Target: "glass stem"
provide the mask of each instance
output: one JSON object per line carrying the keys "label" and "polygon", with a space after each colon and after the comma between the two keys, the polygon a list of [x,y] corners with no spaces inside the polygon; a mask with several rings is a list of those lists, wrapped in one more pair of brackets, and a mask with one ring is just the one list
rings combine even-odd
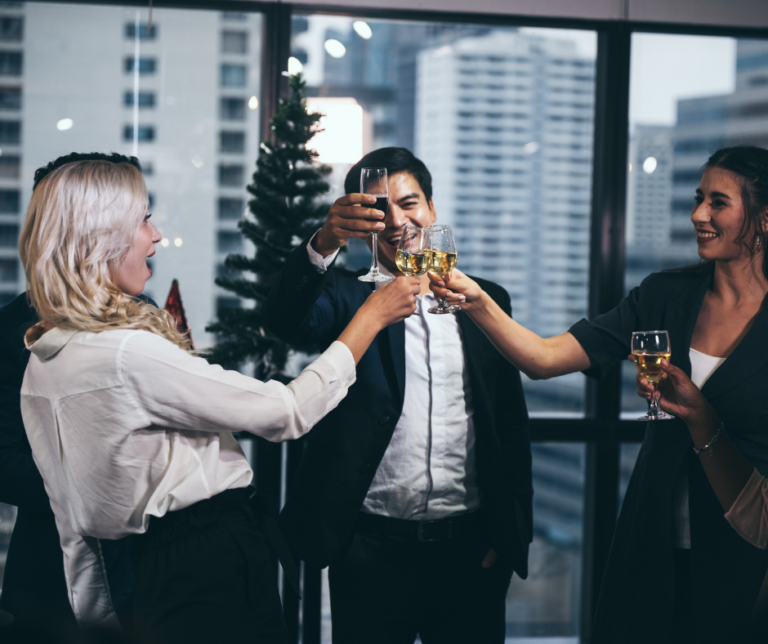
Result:
{"label": "glass stem", "polygon": [[376,231],[371,233],[372,241],[372,264],[370,272],[374,274],[379,274],[378,258],[377,239],[377,235]]}
{"label": "glass stem", "polygon": [[653,392],[650,405],[648,414],[651,416],[659,416],[660,412],[659,404],[656,395],[656,383],[651,383],[653,387]]}

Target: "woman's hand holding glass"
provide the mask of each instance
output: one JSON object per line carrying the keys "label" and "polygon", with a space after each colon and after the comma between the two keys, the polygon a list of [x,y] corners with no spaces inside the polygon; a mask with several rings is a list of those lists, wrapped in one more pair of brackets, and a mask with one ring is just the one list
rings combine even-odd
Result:
{"label": "woman's hand holding glass", "polygon": [[436,299],[444,298],[451,304],[460,304],[462,309],[466,310],[479,300],[484,293],[481,287],[473,280],[457,269],[453,269],[450,273],[441,278],[431,273],[429,274],[430,282],[430,288],[434,294]]}
{"label": "woman's hand holding glass", "polygon": [[661,408],[686,422],[707,418],[716,414],[699,389],[683,371],[670,363],[665,359],[661,359],[660,366],[663,371],[656,386],[639,373],[636,375],[637,394],[651,402],[655,396]]}

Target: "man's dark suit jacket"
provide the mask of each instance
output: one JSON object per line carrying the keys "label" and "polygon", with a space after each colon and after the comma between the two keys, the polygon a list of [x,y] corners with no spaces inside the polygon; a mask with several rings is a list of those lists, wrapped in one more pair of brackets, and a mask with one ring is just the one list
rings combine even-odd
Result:
{"label": "man's dark suit jacket", "polygon": [[[282,527],[295,555],[310,563],[324,567],[332,561],[347,540],[401,414],[405,387],[405,322],[400,322],[380,332],[357,366],[357,381],[350,389],[346,398],[310,432],[305,450],[280,518]],[[483,510],[495,550],[512,561],[515,572],[524,579],[527,575],[527,555],[532,532],[532,501],[531,458],[527,412],[519,372],[505,360],[464,312],[458,315],[475,409],[476,461]],[[323,350],[337,338],[372,291],[372,284],[359,281],[356,273],[333,267],[323,274],[311,263],[304,243],[290,257],[262,309],[266,323],[275,334],[286,341],[314,342]],[[481,279],[477,282],[510,314],[509,295],[499,286]]]}
{"label": "man's dark suit jacket", "polygon": [[[74,618],[67,595],[62,552],[55,520],[41,476],[34,461],[23,423],[20,405],[20,391],[30,353],[24,345],[24,334],[38,319],[28,302],[26,294],[22,294],[5,307],[0,308],[0,502],[17,506],[17,517],[8,552],[0,600],[0,608],[11,613],[17,622],[39,628],[43,619],[48,621],[51,629],[74,624]],[[115,541],[102,541],[102,552],[107,570],[113,602],[120,615],[128,606],[133,579],[131,565],[130,540],[123,539]],[[153,302],[141,295],[142,300]]]}

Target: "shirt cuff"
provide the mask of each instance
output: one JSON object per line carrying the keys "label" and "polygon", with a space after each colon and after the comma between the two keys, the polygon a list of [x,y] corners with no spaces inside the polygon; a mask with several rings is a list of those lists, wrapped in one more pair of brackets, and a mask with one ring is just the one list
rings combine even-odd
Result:
{"label": "shirt cuff", "polygon": [[339,251],[339,249],[327,257],[324,257],[312,248],[312,242],[317,235],[317,231],[310,239],[306,247],[310,261],[321,272],[326,272],[335,259]]}

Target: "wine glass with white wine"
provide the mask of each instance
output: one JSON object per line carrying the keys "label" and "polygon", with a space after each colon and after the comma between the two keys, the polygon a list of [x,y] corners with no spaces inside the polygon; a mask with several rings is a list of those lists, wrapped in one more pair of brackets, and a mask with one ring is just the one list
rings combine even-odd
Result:
{"label": "wine glass with white wine", "polygon": [[632,337],[632,357],[640,375],[648,381],[654,388],[654,394],[647,413],[637,420],[662,420],[675,418],[660,409],[656,394],[656,387],[660,380],[661,376],[664,372],[661,365],[662,358],[669,361],[671,354],[671,346],[668,332],[664,330],[633,332]]}
{"label": "wine glass with white wine", "polygon": [[[376,197],[376,203],[372,207],[383,212],[386,218],[388,207],[388,172],[386,168],[361,168],[360,192]],[[372,264],[368,273],[359,277],[359,281],[374,282],[388,282],[394,279],[380,272],[378,261],[377,232],[373,231],[371,235],[372,247]]]}
{"label": "wine glass with white wine", "polygon": [[[442,279],[454,269],[457,263],[457,252],[451,226],[447,225],[434,225],[430,227],[431,251],[428,272]],[[438,305],[429,309],[428,313],[439,314],[453,313],[461,310],[459,305],[449,305],[445,297],[438,300]]]}
{"label": "wine glass with white wine", "polygon": [[428,271],[431,253],[430,228],[421,228],[407,224],[403,230],[396,255],[396,264],[401,273],[407,276],[422,276]]}

